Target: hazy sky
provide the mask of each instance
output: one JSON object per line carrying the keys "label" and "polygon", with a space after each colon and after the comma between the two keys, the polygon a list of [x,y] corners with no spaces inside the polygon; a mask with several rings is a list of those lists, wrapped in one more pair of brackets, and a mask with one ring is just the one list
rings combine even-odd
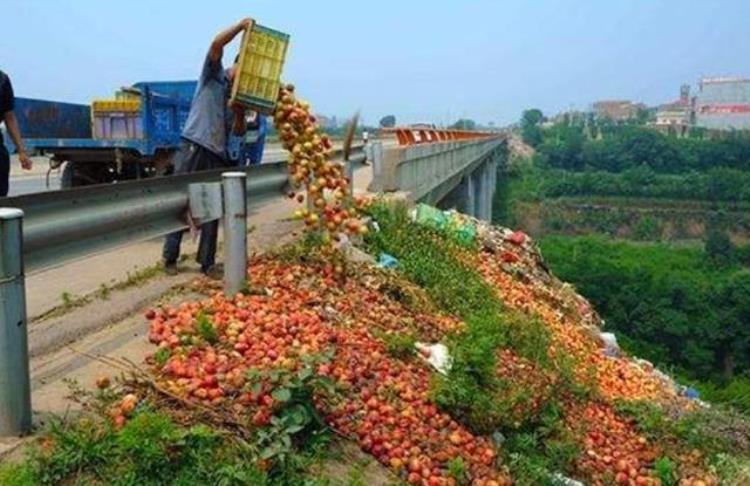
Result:
{"label": "hazy sky", "polygon": [[[116,88],[142,80],[185,79],[196,78],[208,45],[215,33],[243,16],[252,16],[263,24],[292,34],[292,44],[285,75],[320,113],[342,115],[361,109],[366,121],[374,124],[382,115],[394,113],[401,122],[430,121],[440,123],[466,116],[484,122],[506,123],[517,120],[522,109],[535,106],[547,112],[586,107],[591,101],[603,98],[630,98],[654,104],[676,98],[681,82],[695,83],[701,75],[750,75],[750,0],[625,1],[621,0],[560,1],[442,0],[318,1],[158,0],[1,0],[0,68],[12,76],[17,95],[83,102],[111,95]],[[237,48],[235,43],[228,52],[233,57]]]}

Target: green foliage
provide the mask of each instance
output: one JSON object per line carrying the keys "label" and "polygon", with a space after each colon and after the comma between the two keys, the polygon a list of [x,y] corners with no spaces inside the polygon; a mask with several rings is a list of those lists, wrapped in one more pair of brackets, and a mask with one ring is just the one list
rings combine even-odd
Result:
{"label": "green foliage", "polygon": [[524,142],[533,147],[536,147],[541,144],[543,140],[542,131],[540,125],[544,118],[542,112],[537,109],[532,109],[523,111],[521,122],[521,126],[522,138]]}
{"label": "green foliage", "polygon": [[548,166],[568,170],[582,170],[584,166],[583,148],[585,140],[585,136],[582,127],[563,123],[555,126],[549,129],[545,130],[544,141],[537,148],[542,158],[543,163]]}
{"label": "green foliage", "polygon": [[703,408],[677,416],[670,416],[660,407],[652,403],[641,401],[634,402],[618,401],[615,405],[618,413],[632,419],[642,434],[651,441],[666,444],[680,443],[683,448],[700,450],[710,455],[723,454],[734,454],[747,456],[750,452],[750,419],[733,411],[719,407]]}
{"label": "green foliage", "polygon": [[463,486],[468,485],[470,480],[466,466],[462,458],[460,457],[456,457],[451,460],[447,463],[448,468],[448,472],[451,477],[456,481],[459,486]]}
{"label": "green foliage", "polygon": [[[440,308],[462,318],[467,325],[465,330],[449,338],[448,344],[453,362],[448,375],[435,375],[432,386],[432,397],[438,405],[478,433],[490,433],[502,429],[512,433],[514,429],[528,427],[532,430],[543,425],[542,417],[535,411],[527,412],[523,405],[528,403],[530,391],[497,375],[497,353],[504,348],[509,348],[544,369],[554,369],[564,376],[566,367],[562,360],[553,363],[548,354],[550,339],[548,331],[540,320],[505,309],[494,290],[486,284],[478,272],[465,264],[461,258],[467,251],[432,230],[410,222],[404,206],[392,208],[378,204],[370,210],[381,230],[369,234],[366,240],[372,253],[386,252],[397,257],[406,276],[422,287]],[[563,378],[564,392],[573,391],[569,380]],[[556,405],[558,393],[548,398],[550,408]]]}
{"label": "green foliage", "polygon": [[572,469],[575,460],[580,452],[580,448],[571,432],[562,426],[562,410],[552,401],[541,415],[541,425],[534,428],[528,428],[509,435],[508,439],[502,446],[504,457],[504,463],[508,464],[511,474],[519,485],[547,485],[551,486],[560,484],[559,480],[554,477],[553,473],[563,473]]}
{"label": "green foliage", "polygon": [[399,259],[401,268],[409,279],[424,288],[433,301],[444,310],[460,317],[468,324],[468,330],[452,338],[449,343],[453,364],[448,377],[437,377],[434,386],[434,398],[440,406],[453,412],[476,430],[492,430],[503,415],[497,411],[497,405],[488,389],[499,385],[495,375],[496,353],[499,347],[506,344],[508,323],[502,303],[477,272],[460,261],[457,255],[464,250],[435,231],[410,222],[405,206],[398,206],[394,208],[379,205],[370,209],[381,230],[368,234],[366,241],[372,253],[387,252]]}
{"label": "green foliage", "polygon": [[488,307],[497,312],[502,311],[502,305],[496,297],[492,288],[488,286],[474,270],[461,262],[455,255],[461,250],[458,245],[441,237],[436,231],[413,224],[410,220],[405,205],[392,209],[382,204],[371,208],[371,214],[380,226],[380,231],[368,233],[366,240],[372,254],[388,253],[399,259],[402,269],[409,279],[425,289],[432,299],[445,310],[462,318],[467,319],[478,313],[483,314]]}
{"label": "green foliage", "polygon": [[[252,436],[241,439],[232,434],[200,424],[186,426],[175,423],[170,415],[156,410],[147,402],[140,403],[134,414],[120,430],[113,428],[107,415],[112,399],[111,394],[97,394],[87,408],[93,412],[74,422],[55,420],[44,435],[44,441],[31,450],[27,460],[19,465],[0,467],[0,484],[18,485],[95,484],[130,485],[174,485],[213,484],[223,486],[251,484],[262,486],[322,486],[329,483],[307,477],[312,464],[320,460],[329,444],[329,434],[313,403],[312,396],[329,396],[333,391],[331,381],[315,374],[313,370],[322,362],[331,358],[330,353],[304,358],[302,368],[296,371],[280,370],[250,371],[247,387],[253,389],[259,385],[271,385],[275,403],[267,426],[260,427],[252,426]],[[258,461],[272,459],[270,471],[261,471],[256,465]]]}
{"label": "green foliage", "polygon": [[154,354],[154,359],[156,363],[159,367],[163,367],[167,362],[171,356],[171,352],[169,348],[165,347],[158,349]]}
{"label": "green foliage", "polygon": [[415,354],[415,350],[416,336],[410,333],[401,333],[387,334],[383,333],[382,336],[388,354],[396,358],[403,359],[409,358]]}
{"label": "green foliage", "polygon": [[634,238],[638,240],[654,240],[659,238],[660,234],[660,230],[659,223],[653,217],[647,216],[646,217],[639,219],[633,231]]}
{"label": "green foliage", "polygon": [[258,395],[266,384],[272,387],[271,395],[276,404],[269,426],[256,429],[255,445],[258,449],[258,456],[263,460],[274,459],[276,468],[285,468],[295,457],[294,443],[302,444],[312,437],[320,436],[326,429],[325,423],[316,410],[312,397],[317,391],[328,397],[334,393],[333,384],[330,379],[317,375],[313,368],[323,361],[330,361],[331,353],[321,356],[307,356],[303,358],[305,364],[299,371],[290,371],[283,369],[252,369],[247,372],[248,381],[246,387],[254,394]]}
{"label": "green foliage", "polygon": [[37,452],[34,456],[33,470],[35,479],[41,484],[55,484],[63,481],[72,473],[78,470],[96,467],[109,461],[114,453],[115,443],[115,438],[110,430],[104,429],[96,422],[84,419],[72,426],[56,420],[52,422],[49,433],[50,439],[55,446],[51,453],[47,454]]}
{"label": "green foliage", "polygon": [[750,416],[750,377],[746,376],[739,376],[727,381],[717,383],[709,381],[693,383],[693,386],[699,390],[701,397],[710,402],[715,403],[724,403]]}
{"label": "green foliage", "polygon": [[600,128],[604,136],[596,139],[590,127],[579,121],[564,120],[548,128],[540,129],[536,117],[526,115],[537,110],[528,110],[522,120],[522,133],[537,148],[538,162],[546,171],[542,175],[547,197],[586,195],[702,199],[713,201],[750,201],[750,134],[734,134],[716,138],[681,138],[671,137],[641,126],[627,125],[615,128],[598,127],[595,131],[598,136]]}
{"label": "green foliage", "polygon": [[[617,411],[622,415],[633,419],[639,430],[651,441],[666,444],[682,444],[683,448],[698,449],[707,453],[713,468],[720,478],[722,484],[741,485],[750,480],[750,462],[747,458],[750,451],[750,422],[747,418],[719,408],[698,410],[676,417],[671,417],[655,404],[644,402],[629,402],[621,401],[616,404]],[[675,462],[666,455],[655,462],[654,468],[663,485],[677,485]]]}
{"label": "green foliage", "polygon": [[106,424],[91,418],[84,418],[72,423],[55,421],[51,426],[42,445],[32,448],[25,463],[0,467],[0,484],[21,486],[66,484],[161,485],[215,484],[219,485],[266,484],[266,475],[253,466],[253,462],[242,446],[203,426],[179,427],[166,416],[156,412],[144,411],[137,414],[118,432]]}
{"label": "green foliage", "polygon": [[383,117],[382,117],[379,122],[379,126],[385,128],[390,128],[395,127],[396,123],[396,117],[393,115],[387,115]]}
{"label": "green foliage", "polygon": [[[309,478],[308,473],[312,464],[319,461],[328,445],[328,436],[324,434],[311,435],[282,458],[276,455],[273,469],[265,473],[256,467],[259,443],[248,443],[202,425],[186,426],[178,425],[163,413],[146,410],[145,406],[119,432],[98,419],[86,418],[70,423],[55,421],[45,436],[45,441],[30,450],[28,457],[23,463],[0,465],[0,484],[11,486],[30,486],[68,484],[150,485],[154,486],[208,484],[220,486],[237,486],[249,484],[257,486],[327,486],[327,481]],[[295,405],[289,405],[276,414],[277,422],[265,430],[289,429],[295,426],[288,417],[295,413]],[[295,403],[296,395],[288,401]]]}
{"label": "green foliage", "polygon": [[668,418],[662,409],[656,405],[652,403],[644,401],[633,401],[619,400],[615,405],[617,412],[621,415],[632,418],[636,423],[641,433],[651,441],[659,441],[669,434],[671,425]]}
{"label": "green foliage", "polygon": [[205,313],[201,312],[196,316],[196,330],[199,336],[207,342],[211,344],[215,344],[218,340],[218,334],[213,324]]}
{"label": "green foliage", "polygon": [[0,484],[7,486],[35,486],[39,484],[37,481],[33,471],[29,465],[25,463],[21,464],[11,463],[0,463]]}
{"label": "green foliage", "polygon": [[738,245],[734,250],[734,255],[736,259],[739,264],[745,267],[750,267],[750,244],[746,244],[744,245]]}
{"label": "green foliage", "polygon": [[[750,170],[750,135],[743,133],[728,134],[721,137],[709,138],[679,138],[666,135],[646,127],[629,125],[614,128],[600,127],[603,136],[597,139],[590,137],[582,139],[575,134],[586,135],[583,125],[564,121],[542,131],[543,143],[539,144],[539,151],[551,167],[579,170],[583,168],[611,172],[619,172],[645,165],[658,173],[682,173],[688,170],[704,171],[712,168],[719,167],[741,170]],[[572,158],[560,158],[552,155],[561,152],[569,154]],[[581,164],[569,164],[571,159],[580,159]],[[547,144],[547,142],[555,142],[562,145]]]}
{"label": "green foliage", "polygon": [[677,484],[676,473],[676,465],[667,457],[661,457],[655,462],[654,467],[655,471],[663,486],[673,486]]}
{"label": "green foliage", "polygon": [[718,474],[720,479],[720,484],[732,486],[740,486],[750,484],[750,461],[747,457],[737,456],[730,454],[717,454],[712,461],[712,466]]}
{"label": "green foliage", "polygon": [[448,128],[459,130],[476,130],[477,126],[476,121],[469,119],[459,119]]}
{"label": "green foliage", "polygon": [[698,379],[731,379],[734,374],[747,371],[750,363],[750,335],[747,324],[750,320],[750,284],[750,273],[735,266],[723,267],[707,264],[700,248],[677,248],[662,244],[636,244],[595,237],[547,237],[541,240],[541,249],[553,271],[564,280],[569,281],[596,306],[611,329],[622,335],[621,343],[625,349],[667,367],[674,366],[688,377]]}
{"label": "green foliage", "polygon": [[727,233],[717,228],[710,228],[706,235],[704,251],[708,260],[715,265],[725,267],[730,265],[734,259],[734,248]]}
{"label": "green foliage", "polygon": [[541,198],[549,198],[583,196],[596,196],[642,198],[703,200],[716,202],[745,203],[750,202],[750,190],[747,185],[750,181],[750,171],[725,168],[714,168],[703,172],[687,171],[680,174],[661,174],[646,166],[641,166],[627,169],[617,173],[598,170],[572,171],[555,168],[540,169],[525,176],[533,179],[526,182],[536,188],[533,192],[519,195],[521,200],[537,200]]}

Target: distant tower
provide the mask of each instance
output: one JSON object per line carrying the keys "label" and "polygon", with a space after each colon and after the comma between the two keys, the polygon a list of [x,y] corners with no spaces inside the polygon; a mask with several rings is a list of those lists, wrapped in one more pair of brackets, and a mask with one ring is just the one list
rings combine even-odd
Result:
{"label": "distant tower", "polygon": [[688,104],[689,103],[690,95],[690,85],[688,84],[683,84],[680,88],[680,101],[684,103],[684,104]]}

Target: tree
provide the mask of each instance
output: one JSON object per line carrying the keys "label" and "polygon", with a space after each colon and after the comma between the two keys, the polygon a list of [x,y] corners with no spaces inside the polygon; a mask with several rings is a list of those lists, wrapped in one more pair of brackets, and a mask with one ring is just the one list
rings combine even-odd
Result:
{"label": "tree", "polygon": [[469,119],[460,119],[453,124],[448,128],[459,130],[475,130],[477,126],[476,121]]}
{"label": "tree", "polygon": [[536,147],[540,145],[543,141],[543,135],[540,125],[543,120],[543,113],[538,109],[531,109],[523,111],[521,122],[522,140],[529,145]]}
{"label": "tree", "polygon": [[721,325],[713,337],[718,341],[717,345],[719,349],[718,356],[723,377],[727,382],[733,378],[736,367],[740,364],[746,364],[750,358],[750,271],[741,271],[732,275],[718,293],[718,301],[715,307],[720,310]]}
{"label": "tree", "polygon": [[545,130],[543,143],[536,148],[548,166],[558,168],[576,171],[583,169],[583,150],[585,138],[582,125],[572,125],[569,123],[561,123]]}
{"label": "tree", "polygon": [[396,117],[393,115],[388,115],[381,118],[379,123],[380,127],[385,128],[391,128],[395,126],[396,124]]}
{"label": "tree", "polygon": [[707,231],[706,240],[704,246],[704,251],[709,261],[717,266],[724,267],[730,265],[733,259],[733,253],[734,249],[730,239],[726,232],[714,226]]}

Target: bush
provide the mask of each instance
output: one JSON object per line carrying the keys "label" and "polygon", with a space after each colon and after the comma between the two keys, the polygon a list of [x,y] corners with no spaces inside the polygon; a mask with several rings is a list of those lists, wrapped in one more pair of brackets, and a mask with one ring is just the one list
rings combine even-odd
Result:
{"label": "bush", "polygon": [[722,378],[731,379],[731,374],[747,372],[750,361],[750,336],[746,324],[750,310],[743,302],[750,299],[750,276],[735,265],[720,267],[707,263],[700,248],[676,248],[663,244],[637,244],[596,237],[559,237],[544,237],[539,244],[547,262],[559,277],[574,284],[583,295],[590,299],[612,330],[622,334],[621,343],[625,349],[665,367],[675,367],[689,378],[707,380]]}

